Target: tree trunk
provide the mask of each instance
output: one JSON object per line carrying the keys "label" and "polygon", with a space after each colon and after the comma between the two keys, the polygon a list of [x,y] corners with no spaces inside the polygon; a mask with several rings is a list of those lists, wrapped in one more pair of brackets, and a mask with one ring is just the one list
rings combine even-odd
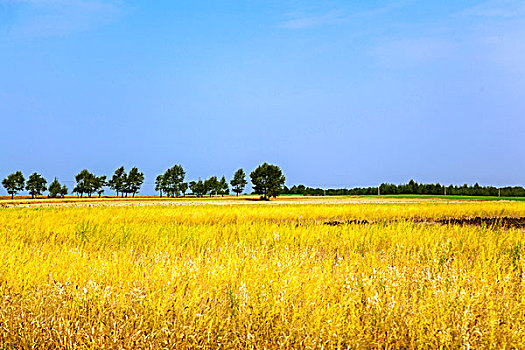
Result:
{"label": "tree trunk", "polygon": [[12,201],[14,198],[14,194],[12,192],[11,196],[12,194]]}

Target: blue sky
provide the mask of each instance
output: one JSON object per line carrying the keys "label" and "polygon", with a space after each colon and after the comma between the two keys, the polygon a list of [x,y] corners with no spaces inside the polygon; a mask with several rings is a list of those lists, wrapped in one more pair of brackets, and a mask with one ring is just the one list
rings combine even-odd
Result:
{"label": "blue sky", "polygon": [[[413,178],[421,182],[436,182],[457,184],[477,182],[488,185],[525,185],[525,2],[512,0],[490,1],[298,1],[246,1],[0,0],[0,111],[2,130],[0,141],[0,178],[18,169],[27,175],[36,170],[47,177],[70,181],[83,167],[108,176],[120,165],[137,166],[145,172],[147,184],[172,164],[184,164],[189,180],[223,174],[230,178],[239,166],[248,172],[264,161],[281,165],[290,184],[341,186],[365,186],[386,182],[401,183]],[[152,193],[152,185],[146,185],[142,193]]]}

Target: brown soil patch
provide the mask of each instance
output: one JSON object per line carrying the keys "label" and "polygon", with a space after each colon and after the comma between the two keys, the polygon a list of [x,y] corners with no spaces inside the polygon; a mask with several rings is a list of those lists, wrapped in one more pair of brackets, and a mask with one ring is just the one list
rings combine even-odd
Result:
{"label": "brown soil patch", "polygon": [[324,222],[324,225],[333,226],[346,225],[351,224],[364,225],[368,224],[375,223],[367,220],[362,219],[364,220],[353,219],[355,220],[339,221],[335,220]]}
{"label": "brown soil patch", "polygon": [[477,217],[457,218],[444,218],[436,220],[436,222],[441,224],[448,225],[463,225],[486,226],[490,226],[510,228],[525,228],[525,217],[481,217]]}
{"label": "brown soil patch", "polygon": [[463,226],[465,225],[491,227],[514,228],[525,228],[525,217],[481,217],[444,218],[439,218],[437,219],[416,217],[407,219],[397,219],[374,221],[354,219],[342,221],[334,220],[324,222],[324,225],[333,226],[348,225],[352,224],[363,225],[381,223],[386,223],[386,224],[398,222],[404,220],[419,224],[430,224],[453,225],[459,225]]}

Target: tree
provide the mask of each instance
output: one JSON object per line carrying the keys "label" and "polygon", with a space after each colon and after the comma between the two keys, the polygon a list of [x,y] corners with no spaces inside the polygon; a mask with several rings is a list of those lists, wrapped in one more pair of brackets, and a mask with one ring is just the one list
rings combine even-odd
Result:
{"label": "tree", "polygon": [[256,168],[250,175],[253,186],[254,192],[263,196],[262,198],[267,199],[271,197],[277,197],[279,194],[281,189],[285,182],[285,178],[281,170],[278,166],[265,163]]}
{"label": "tree", "polygon": [[16,195],[19,191],[23,191],[25,187],[25,179],[21,171],[18,171],[14,173],[9,175],[4,179],[3,178],[2,184],[8,193],[8,194],[12,195],[11,196],[13,200],[15,193]]}
{"label": "tree", "polygon": [[162,176],[162,182],[161,186],[169,198],[169,195],[174,196],[179,193],[181,189],[180,187],[184,180],[185,172],[182,165],[175,165],[171,168],[167,169],[165,173]]}
{"label": "tree", "polygon": [[188,189],[188,183],[186,182],[182,182],[184,183],[181,183],[179,187],[180,187],[180,191],[182,192],[183,196],[185,196],[186,192]]}
{"label": "tree", "polygon": [[218,193],[218,189],[219,183],[216,176],[213,176],[208,179],[204,181],[204,186],[207,194],[208,192],[211,198],[212,195],[216,195]]}
{"label": "tree", "polygon": [[118,198],[119,193],[121,193],[123,197],[124,189],[124,185],[127,180],[127,174],[126,174],[124,166],[121,166],[121,167],[117,169],[112,177],[108,182],[108,186],[109,185],[111,189],[115,191]]}
{"label": "tree", "polygon": [[68,193],[68,189],[66,185],[62,185],[61,189],[59,193],[63,199]]}
{"label": "tree", "polygon": [[47,181],[39,174],[35,172],[31,175],[27,181],[26,185],[26,189],[32,197],[33,198],[42,194],[42,192],[46,191],[47,189],[46,185]]}
{"label": "tree", "polygon": [[104,174],[103,176],[98,176],[100,177],[95,176],[93,180],[93,184],[94,192],[96,192],[100,198],[102,194],[104,191],[104,187],[108,185],[107,178]]}
{"label": "tree", "polygon": [[[80,194],[81,198],[86,194],[91,197],[93,193],[97,193],[100,197],[104,191],[103,187],[107,186],[106,176],[97,176],[90,172],[86,168],[79,173],[75,176],[75,180],[77,184],[74,188],[72,192]],[[67,187],[63,191],[65,190],[67,195]]]}
{"label": "tree", "polygon": [[156,177],[155,186],[155,191],[158,191],[161,198],[164,190],[164,179],[163,175],[159,175]]}
{"label": "tree", "polygon": [[218,185],[218,194],[221,194],[221,196],[228,195],[229,193],[229,187],[227,182],[224,176],[223,176],[219,182]]}
{"label": "tree", "polygon": [[88,177],[93,174],[91,174],[87,169],[84,169],[76,175],[75,176],[75,180],[76,184],[73,189],[73,193],[75,193],[79,194],[82,199],[83,195],[83,194],[88,192]]}
{"label": "tree", "polygon": [[196,183],[196,181],[192,181],[189,183],[189,187],[192,193],[197,197],[201,197],[207,193],[208,192],[205,185],[203,181],[199,179]]}
{"label": "tree", "polygon": [[97,184],[97,179],[95,175],[87,170],[88,169],[84,169],[75,176],[76,185],[73,190],[74,193],[80,194],[81,199],[84,194],[88,194],[88,197],[91,197],[92,193],[94,193],[98,189]]}
{"label": "tree", "polygon": [[139,168],[133,167],[128,174],[127,177],[124,188],[124,192],[126,193],[126,198],[128,193],[132,193],[132,194],[134,198],[135,194],[139,192],[142,185],[144,181],[144,174],[137,169]]}
{"label": "tree", "polygon": [[[67,192],[67,187],[61,185],[57,179],[56,176],[53,181],[49,186],[49,193],[48,197],[52,198],[56,198],[59,196],[63,197]],[[65,194],[63,194],[64,190],[65,187]]]}
{"label": "tree", "polygon": [[237,196],[242,192],[247,184],[246,176],[242,168],[236,171],[233,178],[230,182],[233,192],[235,192]]}

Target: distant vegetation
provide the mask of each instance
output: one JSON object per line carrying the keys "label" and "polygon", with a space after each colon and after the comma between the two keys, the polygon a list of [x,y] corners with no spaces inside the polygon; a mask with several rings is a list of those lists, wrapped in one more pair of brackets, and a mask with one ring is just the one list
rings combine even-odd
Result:
{"label": "distant vegetation", "polygon": [[[90,198],[95,194],[101,197],[107,187],[115,191],[117,196],[126,197],[139,193],[144,182],[144,174],[134,167],[127,174],[123,166],[115,170],[111,179],[107,180],[107,175],[98,176],[85,169],[75,175],[75,184],[72,193],[82,198],[86,196]],[[217,175],[204,180],[185,182],[186,172],[181,165],[175,165],[157,176],[155,182],[155,191],[159,192],[159,196],[175,197],[186,194],[189,189],[194,196],[201,197],[207,195],[211,196],[228,195],[230,190],[226,177],[222,176],[219,181]],[[250,175],[254,189],[254,193],[260,194],[262,198],[277,197],[284,187],[285,178],[278,166],[265,163],[255,169]],[[48,190],[46,186],[47,182],[39,173],[33,173],[26,182],[21,170],[7,176],[1,183],[11,197],[25,190],[33,197],[40,196]],[[243,169],[238,169],[230,182],[233,190],[237,195],[243,192],[247,184],[246,175]],[[49,187],[49,193],[48,197],[52,198],[63,197],[68,194],[68,188],[55,178]]]}
{"label": "distant vegetation", "polygon": [[[431,195],[525,197],[525,188],[519,186],[498,188],[493,186],[467,185],[460,186],[435,184],[421,184],[411,180],[406,184],[399,185],[383,183],[379,187],[331,188],[308,187],[304,185],[295,185],[289,188],[285,184],[285,177],[279,166],[263,163],[250,173],[250,177],[253,189],[253,194],[259,194],[262,200],[284,194],[290,195],[337,196],[372,195]],[[182,165],[177,164],[156,177],[155,188],[160,197],[171,197],[184,196],[188,193],[196,197],[213,196],[222,196],[230,194],[230,188],[237,196],[244,191],[248,183],[244,169],[238,169],[228,183],[225,176],[220,177],[214,176],[207,179],[201,179],[185,182],[186,173]],[[100,198],[108,186],[118,196],[124,197],[133,196],[139,193],[144,182],[144,174],[134,167],[127,174],[123,166],[116,170],[109,181],[105,175],[97,176],[86,169],[75,175],[75,185],[71,193],[80,197],[96,195]],[[12,198],[20,192],[27,191],[32,197],[41,196],[44,192],[49,191],[48,197],[53,198],[64,197],[70,191],[55,178],[47,189],[47,182],[39,173],[33,173],[26,182],[21,170],[7,176],[2,182],[3,187]]]}
{"label": "distant vegetation", "polygon": [[295,185],[290,188],[284,187],[280,194],[307,195],[375,195],[379,194],[384,195],[408,194],[423,195],[450,195],[473,196],[491,196],[514,197],[525,197],[525,189],[519,186],[498,188],[491,186],[480,186],[480,184],[456,186],[451,185],[447,186],[439,184],[420,184],[411,179],[407,184],[396,185],[394,184],[382,184],[378,187],[352,188],[327,189],[307,187],[303,185]]}

